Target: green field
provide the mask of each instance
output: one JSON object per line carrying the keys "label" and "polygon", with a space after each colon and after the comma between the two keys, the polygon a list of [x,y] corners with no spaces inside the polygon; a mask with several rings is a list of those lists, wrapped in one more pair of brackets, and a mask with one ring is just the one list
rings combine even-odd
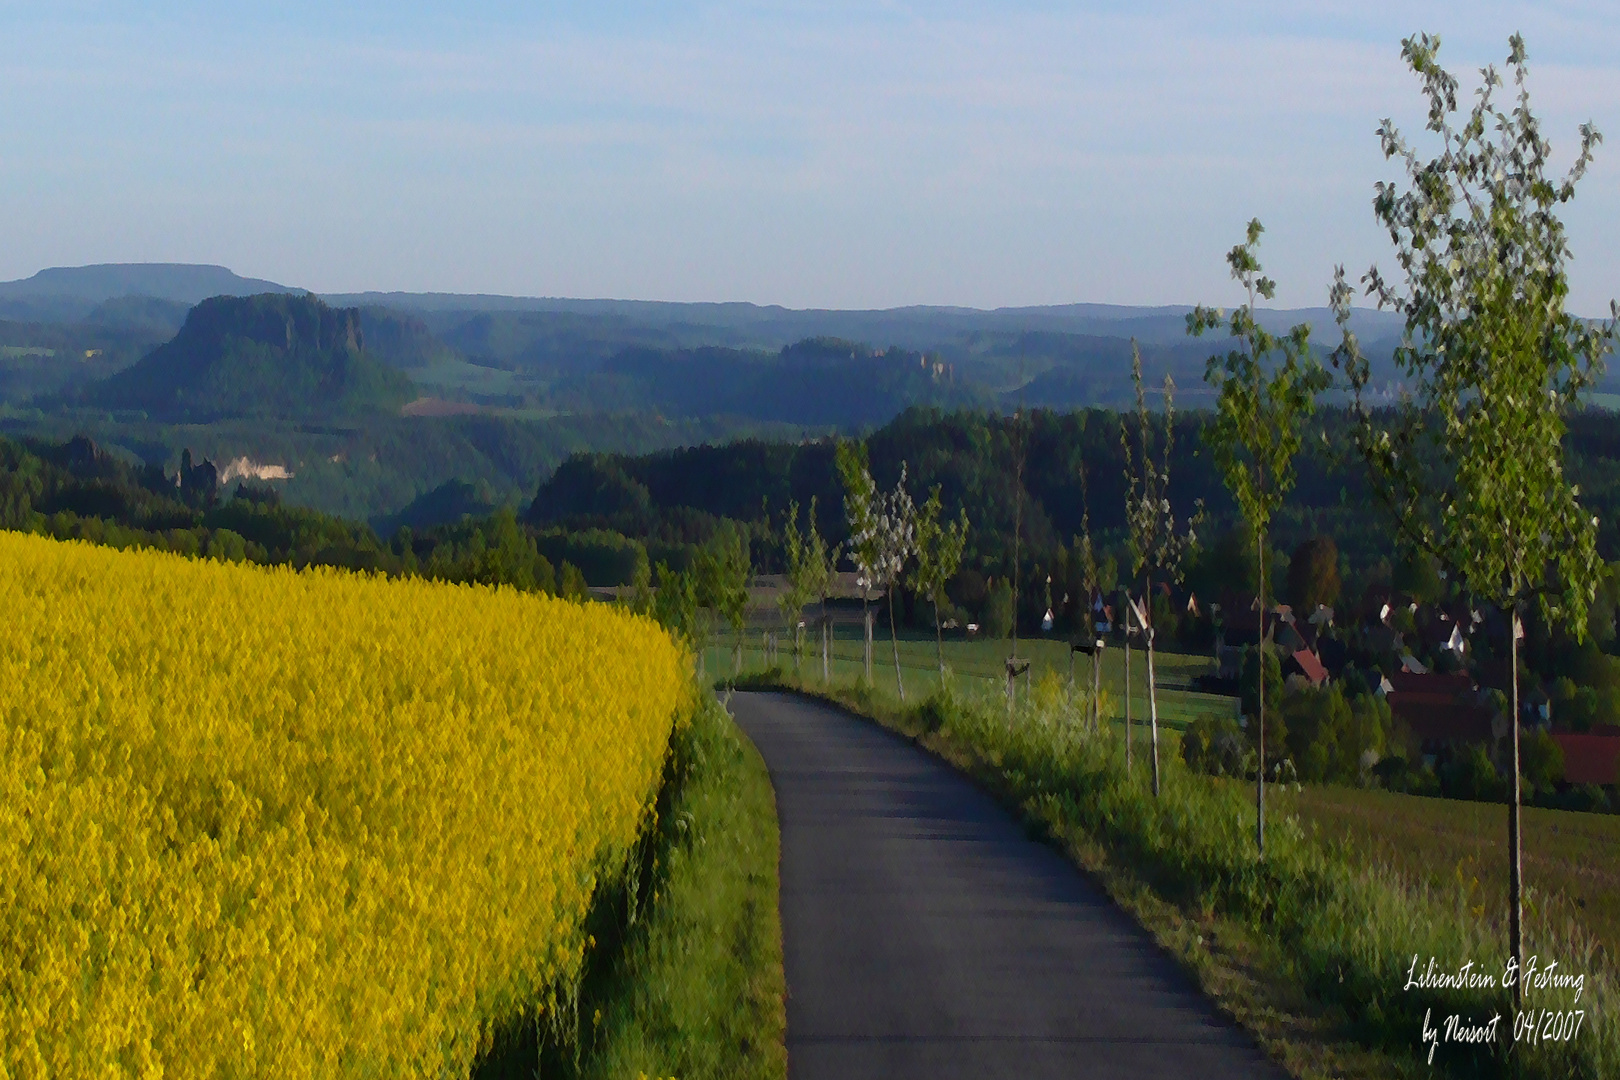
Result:
{"label": "green field", "polygon": [[[1281,791],[1274,806],[1314,824],[1324,839],[1345,843],[1360,858],[1392,867],[1408,879],[1450,892],[1461,884],[1476,894],[1472,906],[1493,922],[1507,905],[1507,806],[1338,787],[1308,786],[1297,792]],[[1533,903],[1550,901],[1610,949],[1620,940],[1620,816],[1525,807],[1523,811],[1523,872]]]}
{"label": "green field", "polygon": [[[1212,657],[1161,652],[1155,654],[1159,717],[1164,727],[1178,732],[1204,711],[1230,714],[1236,708],[1234,699],[1192,690],[1193,679],[1214,669]],[[944,642],[945,661],[956,680],[1005,688],[1005,662],[1013,644],[1007,639],[954,640]],[[939,685],[935,639],[902,632],[898,644],[902,677],[909,696],[925,696]],[[1018,680],[1019,691],[1053,671],[1067,683],[1071,653],[1065,640],[1019,640],[1018,655],[1031,661],[1031,674]],[[863,649],[858,627],[840,627],[832,649],[832,681],[839,684],[853,683],[861,676]],[[1121,649],[1105,649],[1102,676],[1105,714],[1122,723],[1124,714],[1124,657]],[[896,696],[893,656],[886,628],[879,628],[874,643],[872,687],[879,695]],[[1133,649],[1131,660],[1131,713],[1134,721],[1147,718],[1145,654]],[[734,668],[732,637],[728,634],[705,649],[704,662],[710,677],[722,678]],[[763,628],[745,630],[742,670],[759,670],[766,667],[762,641]],[[820,655],[816,641],[807,639],[801,675],[813,684],[821,678]],[[794,661],[790,638],[779,632],[777,663],[787,671],[793,671]],[[1073,656],[1075,682],[1083,688],[1090,682],[1089,657]]]}

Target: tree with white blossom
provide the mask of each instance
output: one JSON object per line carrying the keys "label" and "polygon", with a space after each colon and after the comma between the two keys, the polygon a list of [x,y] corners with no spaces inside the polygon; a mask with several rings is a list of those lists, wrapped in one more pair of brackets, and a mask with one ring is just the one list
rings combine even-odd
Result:
{"label": "tree with white blossom", "polygon": [[[865,443],[840,443],[836,461],[845,484],[846,515],[850,525],[849,549],[857,571],[857,582],[866,601],[875,593],[885,597],[888,607],[897,691],[902,701],[906,699],[898,654],[897,630],[894,610],[896,590],[915,551],[916,513],[913,501],[905,489],[907,466],[902,462],[898,481],[892,491],[880,492],[871,478]],[[867,672],[870,679],[871,621],[867,616]]]}

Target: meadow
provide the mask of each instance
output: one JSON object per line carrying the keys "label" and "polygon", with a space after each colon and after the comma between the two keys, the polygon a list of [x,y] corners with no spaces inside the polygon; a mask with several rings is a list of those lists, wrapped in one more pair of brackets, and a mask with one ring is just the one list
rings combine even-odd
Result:
{"label": "meadow", "polygon": [[[1278,792],[1275,807],[1310,824],[1324,841],[1343,844],[1358,857],[1394,868],[1405,878],[1438,891],[1462,890],[1474,897],[1468,906],[1489,914],[1505,910],[1507,899],[1507,806],[1500,804],[1438,799],[1377,790],[1312,785]],[[1532,905],[1547,907],[1578,924],[1592,937],[1612,950],[1620,940],[1620,817],[1525,806],[1522,810],[1524,875]]]}
{"label": "meadow", "polygon": [[[1213,661],[1207,656],[1158,652],[1155,657],[1160,725],[1178,731],[1206,710],[1230,715],[1236,708],[1234,699],[1193,689],[1194,678],[1213,671]],[[994,691],[1005,687],[1005,661],[1011,642],[981,637],[973,640],[946,638],[943,647],[947,666],[958,684]],[[898,640],[902,678],[909,697],[926,697],[940,685],[935,639],[903,632]],[[1020,694],[1050,673],[1068,682],[1071,654],[1067,641],[1046,638],[1019,639],[1018,655],[1031,661],[1030,674],[1017,680]],[[863,668],[863,647],[858,626],[841,626],[833,639],[830,668],[833,684],[851,684],[860,678]],[[1124,659],[1122,650],[1108,647],[1103,653],[1102,672],[1106,715],[1111,713],[1123,722]],[[893,658],[885,626],[875,636],[873,656],[873,692],[896,697]],[[702,658],[708,676],[720,683],[734,668],[733,638],[729,631],[710,639]],[[1132,650],[1131,705],[1133,720],[1145,719],[1148,709],[1142,651]],[[769,623],[745,630],[742,658],[743,671],[767,668],[762,636]],[[818,644],[808,630],[799,676],[812,685],[821,681],[821,662]],[[779,629],[775,665],[790,673],[795,668],[790,636]],[[1090,685],[1089,657],[1073,654],[1073,672],[1077,687]]]}
{"label": "meadow", "polygon": [[586,919],[603,885],[624,873],[651,821],[674,725],[694,708],[688,655],[658,626],[620,610],[483,587],[221,563],[0,533],[0,1073],[9,1077],[462,1075],[514,1017],[558,1012],[576,993],[590,942]]}

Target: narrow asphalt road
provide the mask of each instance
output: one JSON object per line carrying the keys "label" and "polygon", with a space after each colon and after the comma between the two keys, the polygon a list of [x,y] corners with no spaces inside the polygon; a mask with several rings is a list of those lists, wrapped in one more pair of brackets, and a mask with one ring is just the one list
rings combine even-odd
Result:
{"label": "narrow asphalt road", "polygon": [[1151,939],[1052,848],[1029,839],[1010,815],[949,766],[870,723],[788,694],[739,694],[731,711],[763,756],[775,785],[781,828],[781,907],[786,971],[789,1069],[794,1080],[1098,1077],[1281,1078],[1246,1034],[1222,1018]]}

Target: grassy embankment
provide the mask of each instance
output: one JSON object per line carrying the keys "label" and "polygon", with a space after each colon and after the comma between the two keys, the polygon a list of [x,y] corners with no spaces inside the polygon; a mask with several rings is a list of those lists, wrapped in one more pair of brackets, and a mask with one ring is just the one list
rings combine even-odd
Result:
{"label": "grassy embankment", "polygon": [[[1531,949],[1587,977],[1578,1003],[1569,992],[1531,995],[1530,1007],[1584,1009],[1584,1028],[1570,1044],[1521,1045],[1511,1057],[1497,1049],[1442,1044],[1428,1067],[1419,1041],[1426,1011],[1433,1027],[1453,1013],[1483,1021],[1501,1012],[1500,1033],[1511,1035],[1512,1007],[1503,990],[1404,989],[1413,954],[1453,969],[1471,959],[1478,970],[1501,973],[1504,937],[1492,903],[1456,873],[1458,845],[1477,834],[1458,826],[1465,805],[1329,789],[1304,790],[1274,801],[1265,862],[1254,855],[1252,787],[1189,773],[1180,763],[1174,722],[1163,735],[1164,796],[1152,799],[1140,757],[1135,776],[1126,776],[1117,727],[1100,736],[1085,733],[1057,677],[1035,690],[1010,721],[1003,698],[968,680],[966,691],[923,699],[935,683],[918,678],[906,708],[892,694],[892,670],[874,669],[877,687],[819,686],[819,668],[802,684],[910,736],[979,779],[1087,869],[1187,967],[1225,1011],[1256,1033],[1271,1054],[1299,1076],[1457,1075],[1608,1076],[1620,1071],[1620,1028],[1611,1015],[1619,999],[1611,960],[1548,890],[1535,893],[1527,927]],[[1426,842],[1402,858],[1383,856],[1381,847],[1420,837]],[[1161,716],[1196,706],[1171,691],[1161,699]],[[1548,825],[1586,826],[1597,819],[1547,812]],[[1581,847],[1564,856],[1566,873],[1578,873]],[[1359,802],[1365,811],[1358,825],[1344,808]]]}
{"label": "grassy embankment", "polygon": [[778,1080],[786,1076],[784,987],[778,902],[778,832],[773,791],[763,761],[715,701],[705,696],[691,723],[676,729],[654,829],[646,838],[636,878],[601,899],[590,919],[596,950],[569,1015],[508,1036],[474,1074],[480,1079],[541,1076],[591,1078],[679,1077],[683,1080],[742,1077]]}

